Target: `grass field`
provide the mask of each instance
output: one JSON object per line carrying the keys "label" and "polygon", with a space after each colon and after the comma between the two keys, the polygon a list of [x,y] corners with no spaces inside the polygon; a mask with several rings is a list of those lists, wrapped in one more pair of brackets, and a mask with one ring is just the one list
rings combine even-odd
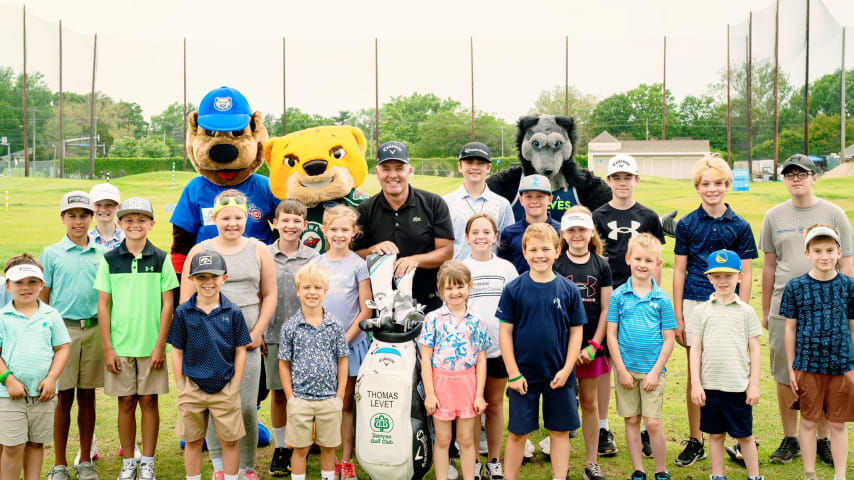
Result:
{"label": "grass field", "polygon": [[[74,189],[88,190],[96,181],[56,179],[0,178],[0,192],[9,191],[9,211],[0,210],[0,260],[24,251],[37,255],[47,245],[58,241],[65,231],[58,217],[58,205],[64,192]],[[709,460],[703,460],[693,466],[682,468],[672,465],[672,460],[681,450],[679,442],[687,437],[688,431],[684,400],[685,378],[687,371],[684,350],[676,347],[669,363],[663,417],[668,445],[668,464],[674,479],[706,479],[710,473]],[[800,460],[786,466],[768,464],[767,459],[782,437],[773,382],[768,369],[767,334],[760,341],[763,349],[760,404],[754,411],[754,432],[760,444],[760,469],[767,479],[786,480],[802,478]],[[167,205],[177,203],[182,187],[196,174],[176,173],[176,188],[171,190],[169,171],[114,179],[113,183],[120,188],[123,197],[144,196],[153,202],[157,223],[151,235],[152,242],[167,251],[171,243],[171,227],[168,222]],[[637,200],[661,214],[677,208],[681,217],[695,208],[699,202],[690,181],[683,181],[644,177],[637,191]],[[757,238],[763,216],[770,207],[788,198],[782,183],[751,184],[751,192],[730,193],[727,199],[735,211],[749,221]],[[161,431],[157,457],[157,473],[164,479],[178,479],[184,476],[182,456],[173,432],[175,421],[175,395],[171,393],[161,399]],[[119,468],[115,399],[98,394],[99,418],[96,428],[102,458],[97,464],[102,479],[115,478]],[[832,201],[844,209],[850,219],[854,219],[854,179],[820,179],[815,189],[819,196]],[[611,422],[620,450],[617,457],[599,461],[609,479],[627,478],[632,468],[625,448],[622,422],[614,411],[612,400]],[[413,176],[412,185],[442,194],[457,187],[460,179]],[[539,454],[533,461],[522,468],[522,479],[552,478],[550,467]],[[569,476],[574,480],[582,478],[583,462],[583,441],[580,437],[573,441]],[[673,243],[665,244],[663,288],[670,293],[673,259]],[[265,478],[273,447],[258,450],[257,465],[261,478]],[[751,304],[760,312],[759,261],[755,261]],[[726,468],[730,478],[746,478],[746,471],[727,461]],[[374,177],[369,176],[362,188],[372,194],[380,189]],[[317,458],[313,457],[309,464],[309,478],[320,478]],[[73,457],[76,450],[76,427],[73,424],[68,456]],[[818,478],[833,478],[832,468],[818,465]],[[265,401],[259,417],[269,426],[269,406]],[[54,458],[49,446],[46,450],[45,475]],[[542,430],[531,436],[536,444],[546,433]],[[652,459],[647,459],[644,464],[649,472],[653,469]],[[203,478],[210,476],[210,465],[204,465]],[[848,475],[854,475],[854,467],[849,459]]]}

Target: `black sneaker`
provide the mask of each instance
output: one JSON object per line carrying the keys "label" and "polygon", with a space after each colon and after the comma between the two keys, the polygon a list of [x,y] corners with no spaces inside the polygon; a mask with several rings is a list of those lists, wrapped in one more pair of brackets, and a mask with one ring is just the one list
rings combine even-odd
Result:
{"label": "black sneaker", "polygon": [[587,463],[584,468],[583,477],[584,480],[607,480],[598,464],[594,463]]}
{"label": "black sneaker", "polygon": [[617,447],[614,441],[613,433],[611,431],[601,427],[599,431],[598,452],[598,456],[611,457],[616,455],[618,451]]}
{"label": "black sneaker", "polygon": [[649,435],[648,431],[644,430],[645,431],[641,431],[642,453],[644,457],[651,458],[652,456],[652,452]]}
{"label": "black sneaker", "polygon": [[679,466],[688,466],[693,464],[698,460],[706,459],[706,455],[703,443],[692,437],[690,439],[681,443],[681,444],[685,446],[684,450],[678,455],[674,461],[675,464]]}
{"label": "black sneaker", "polygon": [[657,480],[671,480],[671,475],[666,471],[664,472],[656,472],[654,475],[654,479]]}
{"label": "black sneaker", "polygon": [[783,464],[788,464],[796,457],[801,455],[798,438],[794,437],[784,437],[779,446],[771,455],[769,459],[770,463]]}
{"label": "black sneaker", "polygon": [[293,451],[291,448],[279,447],[274,449],[272,458],[268,473],[272,476],[277,477],[287,476],[290,472],[290,462]]}
{"label": "black sneaker", "polygon": [[817,447],[816,452],[818,457],[822,463],[828,466],[833,467],[834,464],[832,456],[831,445],[829,438],[817,439]]}
{"label": "black sneaker", "polygon": [[[646,476],[645,472],[637,470],[635,470],[632,474],[629,480],[646,480]],[[641,432],[644,433],[646,432]]]}

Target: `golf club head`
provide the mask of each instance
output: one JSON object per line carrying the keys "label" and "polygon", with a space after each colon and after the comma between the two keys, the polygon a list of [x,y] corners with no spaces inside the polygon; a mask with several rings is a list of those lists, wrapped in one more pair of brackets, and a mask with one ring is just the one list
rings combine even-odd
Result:
{"label": "golf club head", "polygon": [[390,331],[394,328],[390,316],[382,316],[381,317],[371,318],[359,322],[359,328],[364,331],[368,332],[383,331]]}

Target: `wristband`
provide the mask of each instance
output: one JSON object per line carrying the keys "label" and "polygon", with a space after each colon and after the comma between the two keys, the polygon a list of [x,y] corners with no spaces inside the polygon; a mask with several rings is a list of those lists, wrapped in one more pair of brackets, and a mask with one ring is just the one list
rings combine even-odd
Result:
{"label": "wristband", "polygon": [[591,360],[595,357],[595,352],[591,346],[589,345],[585,347],[585,350],[588,354]]}
{"label": "wristband", "polygon": [[511,383],[523,378],[523,376],[521,373],[520,375],[514,378],[508,380],[508,382],[510,382]]}
{"label": "wristband", "polygon": [[603,350],[603,346],[600,344],[591,339],[591,340],[588,341],[588,344],[591,345],[598,350]]}
{"label": "wristband", "polygon": [[5,384],[7,377],[11,374],[11,370],[9,369],[7,369],[4,373],[0,374],[0,384],[1,384],[5,386]]}

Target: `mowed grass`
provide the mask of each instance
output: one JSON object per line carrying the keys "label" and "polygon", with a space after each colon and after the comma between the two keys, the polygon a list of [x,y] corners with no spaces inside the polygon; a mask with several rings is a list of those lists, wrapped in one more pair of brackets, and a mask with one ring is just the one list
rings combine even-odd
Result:
{"label": "mowed grass", "polygon": [[[54,179],[0,178],[0,192],[9,191],[9,211],[0,210],[0,260],[24,251],[38,255],[45,246],[59,240],[65,232],[59,219],[58,207],[62,194],[73,189],[89,190],[98,181]],[[708,459],[680,469],[671,462],[681,450],[680,441],[687,438],[688,432],[685,403],[686,354],[677,346],[669,362],[663,419],[668,448],[668,466],[675,479],[706,479],[711,472]],[[790,480],[802,478],[802,468],[799,459],[789,465],[772,465],[766,460],[782,438],[775,393],[775,385],[769,373],[766,333],[760,341],[762,348],[761,403],[754,410],[754,433],[760,444],[760,469],[765,478]],[[170,172],[157,172],[115,179],[113,183],[120,188],[123,197],[142,196],[153,202],[157,224],[150,236],[154,244],[168,251],[171,242],[171,226],[168,222],[167,205],[176,203],[183,187],[195,173],[176,173],[176,189],[171,189]],[[690,181],[643,177],[637,191],[637,200],[661,214],[677,208],[680,218],[698,206],[699,201]],[[157,454],[157,470],[160,478],[175,479],[184,477],[182,452],[174,435],[176,413],[174,386],[171,393],[161,398],[161,429]],[[768,209],[789,197],[782,183],[751,184],[751,192],[731,192],[726,199],[734,210],[750,222],[757,240],[763,216]],[[99,393],[97,434],[101,453],[97,466],[102,479],[115,478],[120,467],[116,421],[116,400]],[[623,421],[616,415],[612,399],[610,421],[620,452],[615,458],[600,459],[600,464],[609,479],[627,478],[631,470],[624,439]],[[850,219],[854,219],[854,178],[818,180],[816,194],[842,207]],[[451,191],[459,185],[459,179],[421,176],[412,176],[412,185],[441,194]],[[533,461],[523,465],[521,479],[551,478],[550,466],[538,451]],[[572,441],[569,479],[581,479],[584,460],[584,443],[580,436]],[[669,238],[664,250],[664,288],[668,293],[672,290],[673,242]],[[751,303],[760,314],[760,284],[761,260],[755,260]],[[272,446],[258,449],[257,467],[261,478],[268,478],[266,472],[272,453]],[[745,478],[747,471],[727,460],[726,473],[731,478]],[[309,478],[320,478],[317,455],[311,455],[309,465]],[[372,194],[380,190],[374,176],[369,176],[361,188]],[[72,458],[77,451],[76,425],[72,425],[68,457]],[[833,478],[832,469],[818,464],[818,478]],[[269,401],[261,406],[260,419],[269,426]],[[53,460],[52,449],[48,445],[43,472],[45,476]],[[545,436],[545,429],[531,435],[535,444]],[[653,470],[652,459],[644,459],[645,466],[650,475]],[[210,465],[206,463],[203,469],[204,478],[210,478]],[[848,475],[854,474],[854,468],[849,460]],[[369,478],[361,471],[358,478]],[[854,438],[848,433],[853,446]]]}

